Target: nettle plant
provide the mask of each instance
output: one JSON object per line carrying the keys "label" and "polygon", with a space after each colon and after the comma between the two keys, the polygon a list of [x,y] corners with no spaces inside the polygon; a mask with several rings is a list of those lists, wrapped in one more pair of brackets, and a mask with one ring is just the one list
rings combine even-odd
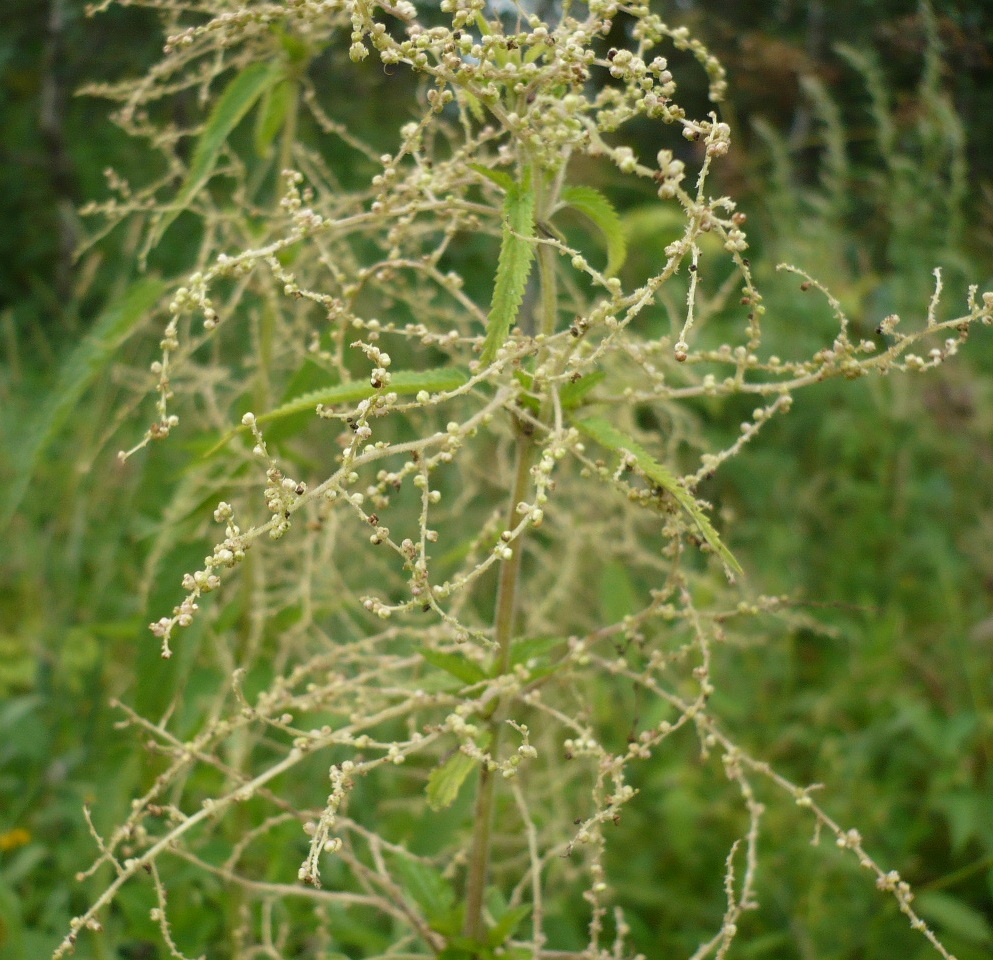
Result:
{"label": "nettle plant", "polygon": [[[94,90],[119,102],[116,120],[165,158],[161,178],[136,187],[111,174],[112,200],[91,207],[111,225],[132,217],[147,224],[144,256],[182,223],[195,238],[196,267],[162,299],[161,357],[151,364],[158,412],[135,452],[172,434],[205,437],[179,481],[148,564],[150,581],[181,579],[163,560],[183,538],[204,541],[211,511],[219,534],[201,565],[184,573],[177,606],[150,625],[165,657],[217,682],[186,686],[161,717],[121,707],[158,757],[155,778],[100,847],[91,875],[109,863],[114,874],[55,954],[63,957],[129,891],[141,886],[170,956],[221,948],[236,956],[622,957],[634,955],[624,891],[632,885],[609,851],[631,808],[652,812],[658,799],[635,788],[639,768],[695,742],[685,761],[713,767],[728,784],[720,809],[739,833],[713,886],[724,920],[693,957],[725,956],[745,912],[759,909],[763,815],[777,799],[852,856],[944,958],[950,955],[915,911],[908,884],[873,860],[858,831],[836,823],[812,795],[741,745],[714,709],[723,647],[783,628],[796,616],[781,598],[754,595],[697,490],[806,387],[830,379],[929,370],[954,355],[974,322],[991,322],[993,294],[971,290],[962,316],[939,318],[941,279],[913,330],[885,317],[875,340],[854,339],[842,308],[815,278],[789,265],[798,285],[824,297],[837,318],[836,336],[812,357],[775,357],[763,346],[764,301],[752,278],[743,216],[728,197],[710,195],[711,169],[730,148],[730,129],[715,113],[692,118],[679,104],[666,50],[689,51],[707,73],[713,103],[724,95],[724,70],[699,42],[639,4],[564,2],[548,22],[517,5],[301,0],[273,3],[147,1],[166,25],[165,58],[142,79]],[[652,274],[623,280],[623,222],[603,192],[580,181],[595,175],[644,181],[682,224],[678,238],[656,250]],[[726,449],[706,449],[694,410],[745,397],[754,409]],[[633,120],[655,124],[665,148],[646,160],[623,140]],[[175,914],[204,901],[223,906],[197,918],[200,944],[176,934]],[[355,118],[374,111],[385,150],[364,143]],[[175,98],[202,120],[178,127],[164,106]],[[664,830],[634,842],[665,846]],[[322,90],[330,58],[338,83]],[[375,88],[380,101],[353,102]]]}

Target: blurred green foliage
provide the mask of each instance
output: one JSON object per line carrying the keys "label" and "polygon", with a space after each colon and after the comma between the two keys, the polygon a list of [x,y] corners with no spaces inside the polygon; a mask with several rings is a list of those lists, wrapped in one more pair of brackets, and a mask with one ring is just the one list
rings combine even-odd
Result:
{"label": "blurred green foliage", "polygon": [[[111,11],[94,21],[84,17],[85,4],[70,0],[37,3],[30,0],[10,0],[0,7],[0,112],[4,133],[0,147],[0,218],[6,226],[0,238],[0,311],[17,329],[24,351],[50,363],[60,337],[72,336],[78,314],[85,318],[108,293],[107,284],[120,277],[120,266],[110,268],[93,289],[97,260],[72,261],[73,248],[82,237],[76,207],[104,193],[104,170],[112,166],[128,177],[141,169],[142,158],[135,153],[131,141],[111,124],[105,104],[75,94],[84,83],[105,81],[139,73],[160,54],[157,19],[147,11]],[[115,246],[106,245],[98,260],[104,264],[115,259]]]}
{"label": "blurred green foliage", "polygon": [[[917,383],[896,379],[827,386],[800,395],[791,415],[774,423],[702,491],[721,511],[724,534],[759,590],[793,597],[797,626],[754,627],[754,641],[723,654],[719,712],[755,738],[748,745],[794,779],[828,784],[826,806],[839,823],[859,825],[880,862],[897,866],[918,892],[921,911],[961,960],[989,957],[993,938],[993,421],[991,337],[983,330],[956,361]],[[919,314],[926,305],[934,265],[945,267],[948,304],[959,304],[968,280],[992,281],[989,141],[993,140],[991,16],[985,3],[948,4],[937,20],[944,56],[922,75],[927,32],[912,3],[682,3],[686,21],[728,62],[737,96],[728,109],[747,148],[722,173],[727,191],[746,196],[753,252],[769,312],[767,332],[784,356],[805,355],[834,335],[830,313],[791,275],[771,271],[778,260],[793,261],[827,283],[865,337],[893,310]],[[98,829],[111,826],[156,773],[156,761],[114,730],[109,700],[117,695],[152,713],[181,685],[190,709],[217,678],[192,673],[192,662],[164,666],[141,626],[172,598],[149,596],[142,570],[181,454],[162,448],[153,471],[116,465],[114,431],[132,407],[137,375],[124,367],[94,379],[62,429],[46,440],[22,504],[6,533],[0,573],[0,958],[45,957],[102,878],[73,880],[94,849],[80,810],[89,803]],[[104,166],[127,172],[143,161],[107,121],[103,104],[68,98],[81,82],[143,71],[158,53],[158,31],[147,13],[120,10],[86,22],[77,3],[59,4],[63,22],[53,39],[51,5],[10,0],[0,13],[0,104],[5,130],[0,188],[3,364],[0,374],[0,483],[8,490],[26,453],[24,425],[39,422],[57,370],[100,303],[113,302],[130,270],[126,237],[112,237],[98,257],[70,266],[65,258],[66,206],[100,194]],[[627,811],[608,850],[640,880],[626,891],[634,943],[649,957],[686,956],[721,923],[720,877],[736,812],[713,801],[721,777],[688,734],[683,744],[642,768],[642,802]],[[815,853],[794,812],[773,807],[763,832],[762,910],[750,915],[740,956],[833,960],[931,954],[849,862]],[[208,956],[228,956],[222,918],[235,908],[219,881],[192,874],[170,918],[179,943],[209,945]],[[80,957],[159,958],[148,891],[130,887],[98,936],[87,940]],[[414,850],[429,851],[453,817],[428,813],[416,820],[398,796],[380,815]],[[355,957],[377,949],[376,931],[357,913],[325,918],[341,953]],[[563,909],[547,929],[562,947],[585,943],[581,904]],[[700,406],[696,413],[712,437],[727,440],[747,411]],[[354,126],[375,141],[384,98],[354,96]],[[189,527],[154,562],[178,570],[201,550]],[[878,50],[882,99],[873,100],[873,70],[831,45],[842,35],[853,51]],[[65,97],[56,139],[37,126],[42,94]],[[302,839],[293,828],[272,839],[272,862],[301,859]],[[183,262],[183,231],[178,224],[161,257],[164,264]],[[627,213],[631,228],[662,238],[669,225]],[[666,857],[649,863],[645,833],[664,835]],[[336,956],[302,937],[297,956]],[[618,724],[610,704],[598,704],[599,725]],[[334,64],[324,59],[317,68],[332,83]]]}

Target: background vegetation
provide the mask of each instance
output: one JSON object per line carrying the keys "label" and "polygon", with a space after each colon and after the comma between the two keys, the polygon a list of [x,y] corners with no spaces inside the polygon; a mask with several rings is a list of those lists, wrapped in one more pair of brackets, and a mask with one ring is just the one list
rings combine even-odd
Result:
{"label": "background vegetation", "polygon": [[[67,369],[64,360],[95,322],[112,323],[115,298],[135,280],[138,237],[121,228],[71,261],[68,252],[84,235],[73,209],[103,192],[104,167],[128,177],[150,161],[108,123],[103,102],[71,97],[81,83],[142,73],[159,53],[158,27],[147,11],[117,9],[87,21],[77,3],[5,3],[0,24],[0,104],[4,125],[0,293],[4,364],[0,372],[0,480],[12,511],[0,573],[0,957],[45,957],[95,888],[73,878],[93,857],[81,806],[93,803],[99,827],[118,822],[156,769],[131,734],[115,731],[117,696],[153,717],[181,681],[190,699],[217,679],[189,668],[179,681],[161,666],[143,624],[176,599],[145,576],[151,563],[184,568],[204,550],[195,538],[175,544],[166,558],[151,556],[167,490],[175,484],[184,451],[159,448],[153,470],[135,460],[119,467],[115,451],[135,435],[138,374],[122,362],[106,372],[98,355]],[[858,824],[880,862],[896,866],[918,891],[920,908],[961,960],[988,956],[993,947],[993,371],[990,335],[981,329],[956,361],[917,381],[895,378],[809,390],[703,493],[720,507],[723,530],[757,589],[794,598],[797,627],[777,640],[736,649],[719,708],[789,777],[832,786],[826,806],[839,822]],[[939,18],[940,58],[912,3],[684,3],[677,10],[730,68],[735,159],[719,173],[750,215],[752,252],[771,317],[767,336],[782,338],[784,352],[812,352],[832,331],[831,317],[771,266],[785,258],[827,282],[867,337],[889,312],[918,313],[927,299],[934,265],[944,267],[949,301],[960,302],[967,282],[993,287],[993,109],[993,19],[983,3],[946,5]],[[658,797],[658,822],[627,821],[610,854],[655,884],[627,892],[642,908],[629,918],[635,943],[649,956],[688,956],[721,919],[713,882],[728,845],[707,823],[721,819],[689,748],[643,768],[641,789]],[[809,839],[773,817],[765,836],[769,868],[741,957],[862,958],[929,955],[898,914],[846,862],[809,851]],[[164,957],[142,899],[122,897],[104,935],[87,941],[82,956]],[[171,916],[177,939],[211,941],[220,893],[206,884]],[[374,143],[388,77],[353,93],[354,126]],[[189,265],[188,235],[178,228],[153,257],[150,267],[170,277]],[[701,404],[697,413],[715,440],[732,435],[743,411]],[[659,230],[638,217],[648,198],[632,192],[624,198],[636,274],[639,230]],[[669,840],[664,861],[643,864],[642,831],[663,831]],[[375,947],[358,924],[346,946],[351,956]],[[864,59],[873,50],[883,65],[876,89]],[[319,63],[323,82],[334,84],[336,64]],[[639,410],[640,426],[652,428],[653,411]],[[646,127],[644,152],[657,150]]]}

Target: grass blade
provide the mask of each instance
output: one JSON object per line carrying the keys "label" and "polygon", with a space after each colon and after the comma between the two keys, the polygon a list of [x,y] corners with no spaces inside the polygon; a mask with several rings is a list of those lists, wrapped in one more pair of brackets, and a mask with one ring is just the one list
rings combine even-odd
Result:
{"label": "grass blade", "polygon": [[85,390],[95,381],[122,344],[162,296],[166,288],[165,282],[157,278],[146,277],[134,283],[98,318],[88,335],[80,342],[62,365],[47,399],[41,406],[35,420],[29,427],[17,457],[14,477],[0,507],[0,531],[4,530],[19,507],[42,453],[71,416]]}

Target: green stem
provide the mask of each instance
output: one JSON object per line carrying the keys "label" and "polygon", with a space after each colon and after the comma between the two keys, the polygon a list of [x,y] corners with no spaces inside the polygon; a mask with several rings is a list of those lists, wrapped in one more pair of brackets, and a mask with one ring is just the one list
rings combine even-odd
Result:
{"label": "green stem", "polygon": [[[482,910],[489,863],[489,850],[492,825],[495,782],[493,772],[483,765],[480,772],[474,808],[474,826],[466,891],[466,910],[463,931],[465,936],[474,942],[481,942],[484,936]],[[490,750],[496,746],[495,735]]]}
{"label": "green stem", "polygon": [[547,245],[540,244],[537,253],[541,293],[541,333],[547,336],[554,334],[557,320],[557,290],[555,268],[556,251]]}
{"label": "green stem", "polygon": [[[489,866],[495,798],[496,770],[483,765],[480,770],[474,809],[473,835],[469,859],[466,892],[466,908],[463,932],[468,939],[480,943],[484,940],[483,904]],[[518,594],[520,587],[524,536],[518,538],[511,557],[501,564],[494,617],[494,632],[497,648],[495,676],[507,674],[510,667]],[[531,482],[530,471],[535,449],[532,426],[518,419],[515,458],[515,471],[509,500],[505,530],[512,530],[520,520],[516,505],[526,499]],[[555,250],[540,244],[537,251],[540,283],[541,331],[547,335],[554,333],[557,317],[557,292],[555,274]],[[496,698],[487,715],[490,734],[488,752],[494,759],[498,757],[503,723],[501,698]],[[552,199],[544,188],[541,171],[535,170],[536,216],[540,222],[550,210]]]}
{"label": "green stem", "polygon": [[[482,912],[489,862],[495,789],[495,771],[483,765],[480,770],[474,810],[474,824],[466,891],[465,937],[481,942],[484,934]],[[524,543],[518,539],[512,557],[501,564],[495,614],[495,638],[498,645],[496,673],[502,676],[509,668]],[[510,498],[506,529],[512,529],[518,521],[517,505],[527,495],[534,445],[530,434],[520,427],[517,439],[515,476]],[[503,724],[498,714],[499,702],[495,702],[490,714],[490,738],[488,750],[491,756],[497,757]]]}

